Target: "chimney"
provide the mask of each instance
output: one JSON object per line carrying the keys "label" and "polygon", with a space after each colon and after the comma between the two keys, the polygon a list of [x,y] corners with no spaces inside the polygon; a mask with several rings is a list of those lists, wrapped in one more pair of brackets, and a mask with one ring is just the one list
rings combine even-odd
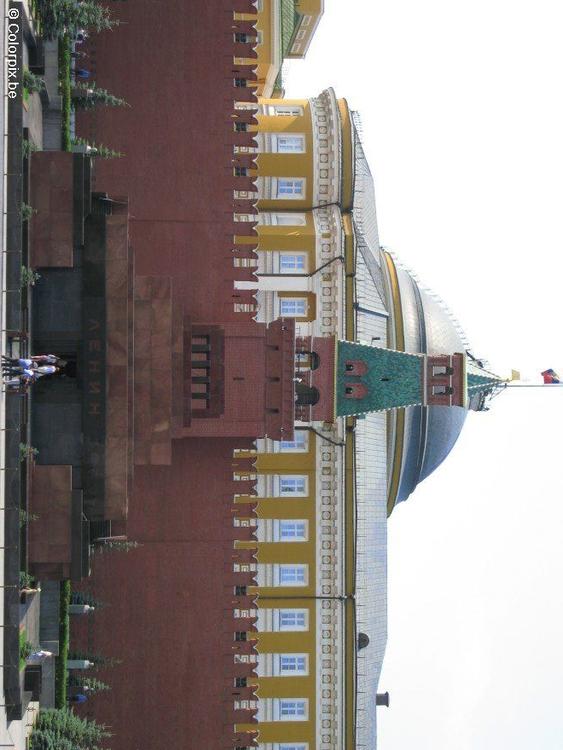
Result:
{"label": "chimney", "polygon": [[384,692],[386,693],[377,693],[376,698],[376,706],[384,706],[389,707],[390,704],[389,699],[389,692]]}

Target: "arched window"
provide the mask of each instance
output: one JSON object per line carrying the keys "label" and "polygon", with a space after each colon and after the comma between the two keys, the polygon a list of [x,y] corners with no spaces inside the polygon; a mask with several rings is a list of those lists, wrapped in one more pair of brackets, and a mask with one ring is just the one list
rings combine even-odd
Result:
{"label": "arched window", "polygon": [[367,372],[367,365],[365,362],[356,360],[348,360],[345,364],[345,369],[347,374],[353,376],[364,376]]}
{"label": "arched window", "polygon": [[345,397],[351,399],[361,399],[365,398],[367,394],[367,390],[366,386],[362,383],[354,383],[350,382],[345,387]]}
{"label": "arched window", "polygon": [[317,404],[320,398],[320,394],[317,388],[313,386],[308,386],[298,382],[295,387],[296,393],[296,406],[312,406]]}

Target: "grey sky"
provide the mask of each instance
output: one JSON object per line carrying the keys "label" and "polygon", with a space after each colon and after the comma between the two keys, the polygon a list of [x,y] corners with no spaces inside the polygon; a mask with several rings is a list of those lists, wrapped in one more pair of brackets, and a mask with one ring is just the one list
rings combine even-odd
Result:
{"label": "grey sky", "polygon": [[[362,114],[365,145],[375,179],[381,240],[450,304],[477,352],[503,374],[514,366],[537,382],[540,368],[563,369],[561,326],[561,275],[563,264],[563,98],[561,94],[563,5],[556,1],[478,0],[470,4],[447,0],[326,0],[326,13],[306,61],[291,64],[287,96],[311,95],[330,85]],[[563,389],[535,390],[504,392],[487,413],[470,415],[459,442],[447,462],[394,512],[389,524],[389,640],[381,687],[391,691],[391,709],[379,711],[380,750],[525,750],[563,748],[563,648],[561,634],[563,630],[563,486],[560,439],[563,416]]]}

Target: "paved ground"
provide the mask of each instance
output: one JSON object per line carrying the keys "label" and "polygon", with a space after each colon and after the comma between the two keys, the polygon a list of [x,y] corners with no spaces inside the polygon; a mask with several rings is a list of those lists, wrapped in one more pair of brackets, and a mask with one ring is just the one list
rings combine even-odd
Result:
{"label": "paved ground", "polygon": [[[0,36],[0,60],[2,60],[2,71],[0,75],[0,118],[2,137],[0,145],[0,239],[2,250],[0,254],[0,276],[1,288],[0,311],[0,352],[6,352],[5,310],[6,300],[5,265],[4,261],[6,248],[6,181],[7,129],[7,115],[6,98],[7,72],[5,55],[7,38],[7,19],[9,7],[9,0],[1,0],[2,16],[2,32]],[[34,721],[34,714],[39,706],[35,703],[31,704],[21,721],[14,721],[7,725],[5,708],[3,674],[3,669],[0,668],[0,748],[12,748],[16,750],[24,750],[27,736]],[[5,448],[5,393],[0,389],[0,587],[4,586],[4,556],[2,550],[4,543],[4,485],[3,476]],[[3,627],[4,621],[3,598],[3,588],[0,588],[0,662],[3,661],[4,645]],[[37,627],[32,623],[33,617],[28,614],[30,628],[35,631]]]}
{"label": "paved ground", "polygon": [[[5,344],[4,317],[5,305],[5,274],[4,253],[6,248],[5,237],[5,214],[6,210],[5,197],[5,186],[6,182],[5,169],[5,161],[7,145],[7,113],[5,105],[6,73],[5,50],[5,37],[7,32],[6,17],[8,6],[8,0],[2,0],[2,34],[0,34],[0,58],[3,62],[0,78],[0,122],[2,126],[2,140],[0,146],[0,174],[2,182],[0,193],[1,206],[0,217],[0,239],[2,246],[2,252],[0,256],[0,274],[2,294],[0,306],[0,347],[4,352]],[[4,436],[5,414],[4,393],[0,392],[0,469],[4,468]],[[13,746],[7,729],[5,708],[3,706],[0,710],[0,746]],[[4,653],[4,641],[3,632],[4,616],[3,605],[0,604],[0,657]],[[4,546],[4,511],[0,509],[0,547]],[[0,586],[4,585],[4,557],[3,552],[0,556]],[[4,508],[4,482],[0,480],[0,507]],[[4,704],[3,669],[0,669],[0,695]],[[3,601],[3,588],[0,592],[2,603]]]}

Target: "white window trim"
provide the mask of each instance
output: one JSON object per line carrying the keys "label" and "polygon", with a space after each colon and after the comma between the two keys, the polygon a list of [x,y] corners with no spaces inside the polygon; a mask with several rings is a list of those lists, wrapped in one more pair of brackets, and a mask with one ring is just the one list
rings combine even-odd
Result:
{"label": "white window trim", "polygon": [[[309,566],[304,563],[283,563],[279,564],[274,564],[274,586],[291,588],[296,587],[304,587],[308,585],[309,575],[308,577],[309,569],[308,571]],[[298,568],[303,570],[303,581],[290,581],[288,582],[282,581],[282,570],[289,568]]]}
{"label": "white window trim", "polygon": [[[275,610],[274,628],[276,632],[307,632],[309,629],[309,609],[294,609],[282,608]],[[296,625],[294,624],[290,626],[282,624],[282,619],[283,615],[289,612],[291,612],[297,615],[303,615],[303,625]]]}
{"label": "white window trim", "polygon": [[[306,274],[308,270],[308,253],[304,251],[279,251],[278,256],[278,270],[280,275],[291,274],[291,275],[298,274]],[[302,265],[300,268],[296,265],[285,267],[283,267],[284,259],[287,263],[290,258],[294,258],[297,262],[297,259],[302,259]]]}
{"label": "white window trim", "polygon": [[[275,653],[273,663],[273,676],[283,677],[302,676],[309,676],[309,655],[306,653]],[[288,670],[284,670],[282,666],[285,659],[303,660],[303,669]]]}
{"label": "white window trim", "polygon": [[[308,452],[309,446],[309,430],[298,430],[296,429],[294,434],[296,439],[299,435],[299,440],[294,439],[293,441],[273,441],[273,448],[274,452],[289,453],[303,453]],[[283,446],[284,443],[293,443],[292,447]],[[295,444],[299,442],[299,446]]]}
{"label": "white window trim", "polygon": [[[290,213],[278,212],[272,214],[272,225],[293,226],[306,226],[307,221],[306,214],[302,213]],[[291,218],[292,222],[291,224],[280,221],[280,217],[287,218]]]}
{"label": "white window trim", "polygon": [[[273,497],[308,497],[309,493],[309,483],[307,475],[295,474],[285,474],[281,475],[273,475]],[[290,491],[292,492],[284,491],[282,494],[282,484],[284,479],[303,479],[303,491]]]}
{"label": "white window trim", "polygon": [[[304,200],[306,196],[306,190],[307,186],[305,177],[271,177],[272,197],[277,200]],[[291,192],[280,192],[281,184],[284,181],[291,182],[293,186]],[[294,189],[299,185],[299,193]]]}
{"label": "white window trim", "polygon": [[[282,133],[270,133],[271,153],[296,154],[302,154],[306,153],[306,139],[305,134],[301,133],[286,132]],[[281,148],[280,143],[283,139],[295,141],[297,148]]]}
{"label": "white window trim", "polygon": [[[304,698],[273,698],[273,721],[307,721],[309,712],[308,699]],[[302,714],[282,714],[284,704],[293,704],[293,703],[301,705],[303,710]]]}
{"label": "white window trim", "polygon": [[[295,295],[297,296],[285,297],[278,297],[279,317],[307,318],[309,311],[309,302],[308,297]],[[289,303],[293,301],[296,311],[286,310],[282,309],[284,305]],[[303,305],[303,313],[301,310],[297,310],[298,305]]]}
{"label": "white window trim", "polygon": [[298,117],[303,116],[304,112],[303,107],[299,105],[267,105],[267,114],[270,116],[283,116]]}
{"label": "white window trim", "polygon": [[[308,541],[309,537],[309,527],[307,519],[275,519],[273,526],[273,538],[274,542],[291,543],[299,543]],[[302,524],[303,536],[290,536],[283,537],[282,532],[282,528],[284,524]]]}

